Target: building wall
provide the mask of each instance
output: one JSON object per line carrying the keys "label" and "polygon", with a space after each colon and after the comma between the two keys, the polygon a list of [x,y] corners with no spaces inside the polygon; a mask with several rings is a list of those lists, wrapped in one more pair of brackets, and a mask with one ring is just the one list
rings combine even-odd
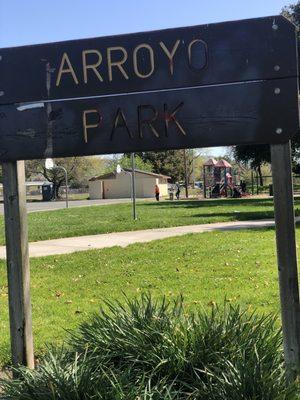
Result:
{"label": "building wall", "polygon": [[103,194],[102,181],[100,180],[96,180],[92,181],[89,181],[89,198],[92,200],[97,199],[101,199],[103,198]]}
{"label": "building wall", "polygon": [[103,182],[103,188],[104,198],[108,199],[125,198],[130,198],[131,196],[131,178],[129,174],[126,174],[122,172],[119,174],[117,174],[115,179],[105,179]]}
{"label": "building wall", "polygon": [[163,196],[169,196],[168,185],[168,180],[165,178],[159,178],[159,183],[158,183],[160,190],[160,195]]}
{"label": "building wall", "polygon": [[[128,173],[121,172],[123,173],[118,174],[115,179],[106,179],[102,181],[98,180],[89,182],[89,190],[91,199],[102,198],[103,194],[105,199],[131,198],[131,175]],[[156,184],[158,184],[160,189],[160,196],[168,196],[168,187],[167,180],[163,178],[158,178],[154,176],[148,176],[140,173],[136,173],[136,198],[154,198],[155,194],[154,189]]]}
{"label": "building wall", "polygon": [[136,174],[136,184],[137,188],[136,193],[137,193],[137,197],[144,198],[150,198],[155,196],[155,185],[158,184],[160,189],[160,195],[163,196],[167,196],[168,194],[168,190],[167,179],[157,178],[153,176],[148,176],[140,174]]}

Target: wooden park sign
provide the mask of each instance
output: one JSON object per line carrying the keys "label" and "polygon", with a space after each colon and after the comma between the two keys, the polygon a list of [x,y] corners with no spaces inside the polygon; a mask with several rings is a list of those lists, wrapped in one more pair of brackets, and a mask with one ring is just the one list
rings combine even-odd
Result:
{"label": "wooden park sign", "polygon": [[154,150],[259,143],[282,143],[288,141],[298,129],[297,80],[297,65],[295,31],[294,26],[281,16],[151,32],[5,49],[0,50],[0,160],[11,160]]}
{"label": "wooden park sign", "polygon": [[39,158],[75,156],[111,153],[262,143],[271,144],[279,273],[285,357],[290,376],[294,377],[298,371],[300,356],[300,315],[294,223],[290,152],[289,141],[299,128],[297,47],[295,26],[281,16],[125,35],[4,49],[0,49],[0,160],[3,164],[8,276],[13,362],[33,366],[27,234],[24,187],[24,166],[19,160]]}

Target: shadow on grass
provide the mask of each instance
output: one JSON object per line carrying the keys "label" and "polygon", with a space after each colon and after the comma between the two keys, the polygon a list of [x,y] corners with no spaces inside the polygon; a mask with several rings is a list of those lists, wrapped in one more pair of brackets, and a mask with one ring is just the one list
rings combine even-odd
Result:
{"label": "shadow on grass", "polygon": [[214,231],[220,231],[224,232],[227,231],[234,231],[234,232],[238,231],[243,232],[243,231],[260,232],[265,232],[274,231],[274,235],[275,233],[275,226],[270,226],[256,227],[252,227],[249,223],[249,226],[245,225],[240,225],[225,227],[216,228]]}
{"label": "shadow on grass", "polygon": [[[192,199],[188,200],[182,200],[176,201],[178,200],[170,201],[168,200],[155,203],[142,203],[146,207],[155,205],[159,207],[166,207],[170,208],[175,207],[191,208],[208,207],[233,206],[257,206],[262,207],[269,206],[273,206],[273,199],[263,199],[265,200],[257,199],[221,199],[201,200],[197,200]],[[298,203],[300,204],[300,200]]]}
{"label": "shadow on grass", "polygon": [[[200,213],[187,216],[185,217],[187,218],[199,218],[203,219],[208,218],[210,219],[214,217],[218,219],[221,223],[220,218],[229,217],[227,218],[234,217],[232,220],[242,221],[245,220],[252,220],[269,219],[273,219],[274,217],[274,212],[272,211],[262,211],[260,212],[222,212]],[[228,221],[225,218],[224,222]]]}
{"label": "shadow on grass", "polygon": [[[189,208],[211,207],[230,206],[259,207],[273,207],[273,199],[269,198],[265,199],[248,199],[220,199],[200,200],[196,200],[192,199],[188,200],[178,200],[170,201],[168,200],[155,203],[143,203],[143,207],[152,206],[156,206],[162,208],[178,208],[176,207]],[[296,198],[294,204],[296,206],[300,206],[300,198]]]}

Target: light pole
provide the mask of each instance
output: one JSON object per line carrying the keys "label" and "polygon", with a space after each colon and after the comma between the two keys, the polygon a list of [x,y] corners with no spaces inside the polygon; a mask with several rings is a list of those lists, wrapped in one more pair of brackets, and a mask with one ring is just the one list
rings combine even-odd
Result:
{"label": "light pole", "polygon": [[135,154],[133,153],[131,153],[131,165],[132,171],[131,171],[132,189],[132,193],[133,211],[133,219],[136,220],[137,220],[136,209],[136,196],[135,179]]}
{"label": "light pole", "polygon": [[68,176],[67,171],[64,167],[55,165],[53,159],[49,158],[45,160],[45,168],[50,170],[53,169],[59,169],[63,170],[65,176],[66,192],[66,208],[70,207],[69,206],[68,201]]}
{"label": "light pole", "polygon": [[136,220],[137,220],[136,206],[136,200],[135,181],[135,162],[134,153],[131,153],[131,165],[132,169],[131,172],[127,171],[126,171],[118,164],[116,168],[116,173],[119,174],[122,172],[129,174],[131,179],[131,189],[132,207],[132,211],[133,219]]}
{"label": "light pole", "polygon": [[186,151],[184,148],[183,153],[184,168],[185,184],[185,195],[187,199],[188,197],[188,177],[187,164],[187,160]]}

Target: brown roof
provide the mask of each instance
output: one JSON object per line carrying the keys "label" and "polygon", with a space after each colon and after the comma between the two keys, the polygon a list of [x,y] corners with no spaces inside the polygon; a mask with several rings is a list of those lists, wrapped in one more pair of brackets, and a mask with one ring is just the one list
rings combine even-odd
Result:
{"label": "brown roof", "polygon": [[219,160],[216,164],[215,167],[228,168],[232,168],[231,164],[225,160],[223,159]]}
{"label": "brown roof", "polygon": [[211,158],[205,162],[204,165],[205,166],[213,166],[217,164],[217,161],[213,158]]}
{"label": "brown roof", "polygon": [[90,181],[102,180],[109,179],[115,179],[117,174],[116,172],[111,172],[109,173],[108,173],[98,176],[93,177],[88,180]]}
{"label": "brown roof", "polygon": [[[99,176],[93,177],[90,179],[88,180],[91,181],[99,180],[112,179],[116,179],[117,174],[114,170],[114,172],[107,173]],[[144,171],[136,169],[135,168],[135,173],[138,174],[148,175],[160,178],[171,179],[171,177],[166,175],[153,173],[148,171]],[[123,171],[127,172],[131,172],[131,169],[129,168],[122,168]]]}

